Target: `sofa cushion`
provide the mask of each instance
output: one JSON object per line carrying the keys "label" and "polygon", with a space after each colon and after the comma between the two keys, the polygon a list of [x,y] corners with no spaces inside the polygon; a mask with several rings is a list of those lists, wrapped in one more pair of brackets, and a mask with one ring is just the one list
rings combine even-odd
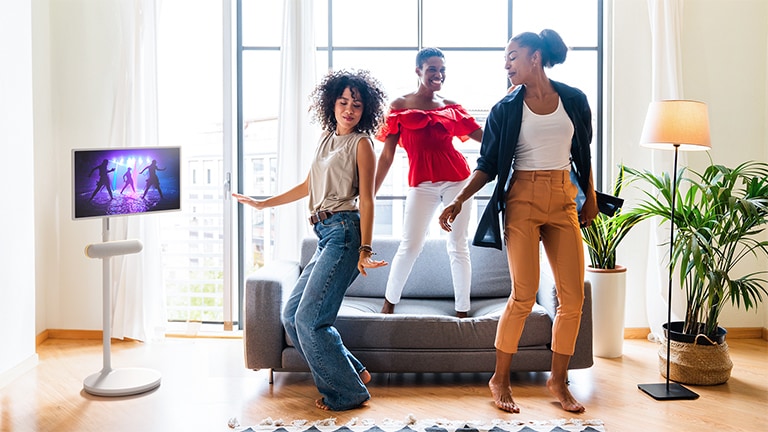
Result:
{"label": "sofa cushion", "polygon": [[[415,262],[403,291],[402,299],[437,298],[453,299],[454,295],[449,259],[446,249],[444,239],[428,239],[422,252]],[[511,285],[507,261],[506,251],[500,251],[496,249],[470,246],[470,256],[472,267],[471,298],[509,297]],[[365,277],[359,275],[348,290],[346,296],[384,298],[390,266],[381,268],[371,269]],[[391,263],[399,245],[399,239],[383,238],[374,242],[375,258]],[[316,239],[308,238],[303,241],[300,264],[302,269],[311,258],[316,248]]]}
{"label": "sofa cushion", "polygon": [[[495,337],[498,320],[506,304],[506,298],[488,299],[481,299],[473,301],[470,318],[460,319],[454,317],[453,300],[419,299],[403,299],[398,305],[397,314],[387,315],[377,313],[381,307],[381,299],[361,297],[347,297],[344,301],[335,324],[347,348],[352,349],[412,349],[441,350],[486,349],[494,346]],[[526,320],[525,327],[519,347],[550,345],[551,339],[552,321],[542,306],[535,304],[532,312]]]}

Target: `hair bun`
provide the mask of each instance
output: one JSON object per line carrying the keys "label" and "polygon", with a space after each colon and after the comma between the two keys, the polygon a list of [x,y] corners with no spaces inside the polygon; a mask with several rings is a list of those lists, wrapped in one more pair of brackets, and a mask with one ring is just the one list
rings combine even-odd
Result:
{"label": "hair bun", "polygon": [[541,38],[543,47],[542,52],[542,65],[548,67],[563,63],[566,58],[568,49],[561,37],[555,30],[549,29],[543,29],[539,34],[540,39]]}

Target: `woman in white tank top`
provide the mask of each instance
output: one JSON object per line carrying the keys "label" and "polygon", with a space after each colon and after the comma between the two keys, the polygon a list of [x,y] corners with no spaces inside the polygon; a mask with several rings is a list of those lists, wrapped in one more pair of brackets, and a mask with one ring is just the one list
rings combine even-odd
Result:
{"label": "woman in white tank top", "polygon": [[[580,224],[589,225],[598,211],[591,170],[589,147],[592,137],[591,112],[584,93],[577,89],[549,79],[543,68],[564,62],[568,48],[554,30],[545,30],[538,34],[528,32],[512,37],[505,50],[505,67],[514,89],[492,108],[487,118],[478,164],[467,185],[438,218],[443,229],[450,230],[450,224],[462,209],[462,204],[490,181],[498,176],[496,189],[480,221],[474,240],[475,245],[502,248],[498,212],[504,215],[504,236],[513,283],[512,293],[497,327],[495,372],[489,383],[494,402],[499,409],[515,413],[520,411],[513,398],[510,382],[510,368],[525,322],[535,302],[539,279],[539,241],[543,244],[555,277],[557,294],[560,303],[553,323],[551,373],[546,385],[565,411],[580,413],[586,409],[571,394],[567,385],[567,371],[579,330],[584,298],[584,257]],[[579,213],[576,204],[577,188],[569,177],[572,169],[586,198]]]}

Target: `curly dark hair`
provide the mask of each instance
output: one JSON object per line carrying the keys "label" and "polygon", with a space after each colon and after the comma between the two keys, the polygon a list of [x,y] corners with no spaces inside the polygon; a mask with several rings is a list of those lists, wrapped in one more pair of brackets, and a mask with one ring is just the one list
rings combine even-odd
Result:
{"label": "curly dark hair", "polygon": [[385,118],[385,105],[386,95],[380,83],[366,70],[339,70],[328,73],[316,87],[311,95],[311,105],[309,109],[313,116],[313,120],[321,124],[324,130],[331,132],[335,131],[337,124],[334,112],[336,101],[343,93],[348,86],[351,90],[356,90],[363,104],[363,112],[356,128],[356,131],[373,135]]}

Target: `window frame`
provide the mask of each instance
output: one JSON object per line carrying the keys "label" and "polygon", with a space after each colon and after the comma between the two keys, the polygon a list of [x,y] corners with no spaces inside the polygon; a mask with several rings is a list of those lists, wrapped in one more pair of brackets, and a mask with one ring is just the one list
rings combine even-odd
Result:
{"label": "window frame", "polygon": [[[600,190],[604,182],[604,160],[605,152],[604,112],[605,87],[604,74],[604,0],[594,0],[597,15],[596,46],[572,46],[568,49],[577,52],[596,52],[595,72],[596,86],[595,104],[592,108],[595,127],[593,141],[593,151],[592,158],[595,187]],[[236,162],[238,175],[236,179],[237,190],[245,190],[243,180],[246,161],[244,151],[245,147],[243,103],[243,54],[251,52],[273,52],[282,50],[282,46],[265,44],[243,45],[243,2],[250,0],[236,0],[236,82]],[[327,10],[327,28],[323,27],[326,32],[327,44],[316,47],[317,58],[324,56],[329,69],[333,69],[337,53],[388,51],[393,52],[410,52],[414,54],[424,47],[424,0],[413,0],[417,17],[417,32],[412,46],[335,46],[333,36],[334,28],[333,13],[335,0],[326,0],[326,2],[319,1],[313,5]],[[243,206],[237,206],[237,245],[239,265],[239,296],[241,305],[243,299],[245,274],[248,270],[244,256],[246,236],[253,232],[253,226],[246,226]],[[464,52],[498,52],[500,57],[503,53],[504,46],[438,46],[450,59],[451,53]],[[530,0],[505,0],[507,9],[506,26],[507,40],[517,32],[513,27],[515,8],[515,3]],[[376,198],[377,207],[381,205],[392,205],[396,202],[405,202],[405,189],[400,193],[380,193]],[[475,196],[475,205],[480,211],[489,198],[492,188],[485,188]],[[377,223],[389,219],[391,224],[395,224],[396,214],[394,210],[390,218],[377,218]],[[255,198],[265,198],[278,191],[273,190],[262,196],[254,195]],[[403,156],[403,149],[398,149],[398,158]],[[480,152],[468,152],[468,158]],[[478,117],[478,121],[483,125],[485,118]],[[250,8],[257,4],[255,0],[251,0]],[[269,248],[270,244],[264,243],[263,248]],[[269,252],[265,250],[265,255],[269,258]],[[382,3],[382,7],[387,7],[387,3]],[[394,176],[391,171],[389,177]],[[265,215],[263,219],[270,219]]]}

